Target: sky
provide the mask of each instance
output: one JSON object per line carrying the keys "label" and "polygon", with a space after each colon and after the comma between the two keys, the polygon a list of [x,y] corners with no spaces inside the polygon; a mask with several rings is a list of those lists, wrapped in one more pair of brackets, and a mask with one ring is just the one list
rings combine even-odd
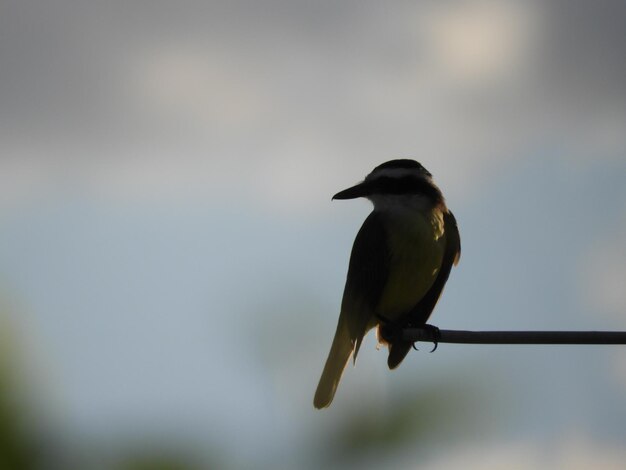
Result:
{"label": "sky", "polygon": [[[398,370],[389,372],[372,336],[365,341],[357,367],[348,367],[331,409],[315,412],[311,401],[336,324],[352,240],[371,207],[364,201],[330,201],[331,195],[359,181],[378,164],[394,158],[415,158],[433,173],[459,223],[463,253],[431,321],[439,327],[455,329],[626,329],[626,56],[625,5],[621,2],[474,0],[410,2],[162,2],[22,1],[0,3],[0,292],[7,323],[16,333],[24,367],[47,392],[36,399],[67,442],[117,448],[121,442],[165,441],[220,456],[229,466],[315,467],[323,456],[342,466],[393,464],[404,467],[449,468],[585,468],[591,460],[599,468],[617,468],[626,456],[626,356],[621,347],[441,346],[436,353],[412,352]],[[373,438],[371,449],[344,454],[333,444],[350,423],[386,423],[391,430],[400,404],[427,414],[430,399],[441,413],[431,432],[413,430],[393,449]],[[415,423],[433,423],[417,413]]]}

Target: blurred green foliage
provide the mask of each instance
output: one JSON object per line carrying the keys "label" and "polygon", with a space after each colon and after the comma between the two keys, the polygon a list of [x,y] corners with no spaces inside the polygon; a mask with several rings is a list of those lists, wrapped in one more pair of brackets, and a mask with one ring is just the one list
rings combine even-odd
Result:
{"label": "blurred green foliage", "polygon": [[[273,309],[274,315],[259,315],[266,320],[257,330],[259,367],[271,372],[284,394],[277,414],[301,412],[303,403],[298,397],[306,393],[310,424],[319,419],[318,424],[309,427],[305,447],[277,449],[250,460],[217,447],[214,442],[204,442],[201,451],[191,443],[165,437],[153,439],[145,435],[117,437],[104,443],[81,436],[69,437],[52,422],[42,427],[43,418],[39,412],[46,410],[45,398],[32,393],[48,389],[26,379],[24,347],[6,315],[0,316],[0,426],[0,470],[96,469],[101,470],[189,470],[219,468],[362,468],[363,459],[373,455],[387,462],[395,461],[393,456],[410,450],[414,455],[425,456],[437,446],[446,445],[489,429],[490,414],[484,411],[493,408],[493,394],[475,387],[480,382],[474,372],[448,371],[444,378],[427,374],[398,387],[389,387],[390,396],[373,408],[370,401],[357,398],[346,406],[336,402],[330,410],[319,412],[313,410],[309,398],[308,382],[302,382],[297,376],[303,360],[301,355],[283,355],[284,349],[312,351],[309,343],[315,340],[296,334],[305,321],[312,322],[314,315],[304,315],[305,320],[286,314],[297,306],[286,301],[283,311],[280,306]],[[282,334],[280,343],[275,341],[275,324],[281,324],[281,331],[294,334]],[[295,459],[285,466],[284,456]],[[299,305],[316,305],[311,301]],[[315,327],[305,323],[305,329]]]}
{"label": "blurred green foliage", "polygon": [[11,354],[13,337],[12,332],[7,324],[5,312],[0,313],[0,470],[25,470],[38,468],[34,441],[25,428],[22,414],[23,410],[18,400],[16,382],[16,370],[14,364],[14,359]]}
{"label": "blurred green foliage", "polygon": [[[103,456],[109,463],[102,461],[102,449],[93,449],[91,444],[78,442],[68,449],[61,445],[63,438],[58,435],[60,431],[51,427],[39,427],[28,419],[36,415],[32,394],[24,380],[19,351],[19,337],[11,326],[3,304],[0,314],[0,470],[19,470],[80,469],[151,470],[189,470],[219,468],[205,459],[200,463],[189,453],[167,449],[155,445],[126,452],[118,450],[112,452],[120,456],[108,455]],[[118,442],[119,448],[127,448],[127,442]]]}
{"label": "blurred green foliage", "polygon": [[444,380],[432,377],[429,382],[416,383],[414,388],[404,387],[394,396],[390,397],[384,408],[374,409],[369,405],[354,408],[351,413],[332,430],[320,439],[324,444],[320,452],[325,460],[325,465],[349,467],[362,464],[364,456],[390,457],[397,453],[411,449],[412,455],[425,457],[444,442],[450,445],[457,441],[461,442],[469,436],[478,437],[489,433],[494,416],[484,411],[489,407],[485,402],[492,399],[492,394],[477,388],[475,384],[468,388],[467,384],[471,383],[465,374],[460,373]]}

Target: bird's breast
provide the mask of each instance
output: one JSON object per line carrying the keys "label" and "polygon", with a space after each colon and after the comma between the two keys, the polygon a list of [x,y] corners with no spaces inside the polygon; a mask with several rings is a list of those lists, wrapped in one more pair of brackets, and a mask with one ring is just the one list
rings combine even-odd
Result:
{"label": "bird's breast", "polygon": [[431,287],[441,267],[445,245],[445,235],[443,229],[443,215],[439,209],[435,209],[427,211],[413,211],[409,213],[389,214],[386,221],[388,246],[390,256],[389,263],[388,278],[380,300],[377,307],[377,313],[392,320],[408,312],[418,303]]}

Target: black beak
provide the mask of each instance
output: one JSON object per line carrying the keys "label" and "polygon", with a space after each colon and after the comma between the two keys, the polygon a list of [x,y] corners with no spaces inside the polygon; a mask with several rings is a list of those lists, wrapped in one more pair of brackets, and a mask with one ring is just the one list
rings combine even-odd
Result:
{"label": "black beak", "polygon": [[354,186],[339,192],[332,197],[333,200],[337,199],[340,200],[353,199],[361,197],[365,197],[371,194],[370,188],[370,184],[364,181]]}

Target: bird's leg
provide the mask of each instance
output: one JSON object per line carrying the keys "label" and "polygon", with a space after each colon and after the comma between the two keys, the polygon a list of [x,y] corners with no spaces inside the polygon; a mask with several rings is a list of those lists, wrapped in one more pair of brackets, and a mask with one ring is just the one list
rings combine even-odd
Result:
{"label": "bird's leg", "polygon": [[378,329],[381,339],[390,344],[396,341],[401,339],[402,335],[403,326],[397,322],[389,319],[377,313],[376,316],[379,320],[379,329]]}

